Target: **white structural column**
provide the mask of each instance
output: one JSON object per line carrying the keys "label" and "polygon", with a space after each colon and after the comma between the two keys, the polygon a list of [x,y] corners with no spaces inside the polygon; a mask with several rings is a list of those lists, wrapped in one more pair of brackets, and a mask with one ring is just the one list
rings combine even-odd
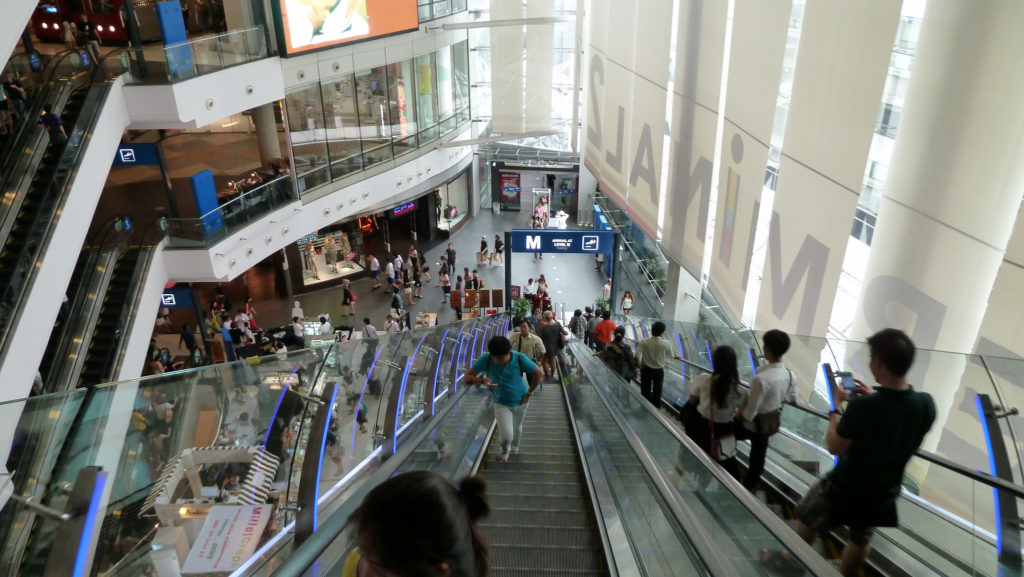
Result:
{"label": "white structural column", "polygon": [[257,138],[262,165],[266,166],[270,159],[281,157],[280,141],[278,135],[278,126],[275,115],[273,102],[252,109],[252,116]]}
{"label": "white structural column", "polygon": [[972,352],[984,316],[988,299],[1017,217],[1024,186],[1024,143],[1020,133],[1024,122],[1024,75],[1018,70],[1024,56],[1024,36],[1020,32],[1020,22],[1024,21],[1024,4],[1015,0],[996,0],[985,2],[929,2],[922,26],[920,39],[864,280],[864,287],[850,338],[859,339],[889,325],[908,332],[920,348]]}

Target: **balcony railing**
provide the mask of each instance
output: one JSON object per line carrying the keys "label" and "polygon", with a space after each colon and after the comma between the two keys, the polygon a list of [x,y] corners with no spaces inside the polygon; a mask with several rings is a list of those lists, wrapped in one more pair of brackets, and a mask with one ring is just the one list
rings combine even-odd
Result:
{"label": "balcony railing", "polygon": [[168,246],[180,248],[201,248],[213,245],[248,225],[254,220],[284,205],[298,200],[298,195],[295,189],[294,181],[290,175],[280,175],[274,179],[266,182],[229,200],[214,210],[197,217],[168,219]]}
{"label": "balcony railing", "polygon": [[197,38],[186,42],[164,46],[157,55],[146,54],[144,63],[140,62],[136,53],[131,51],[133,75],[138,83],[154,84],[175,83],[243,64],[265,58],[269,55],[263,25],[252,28],[233,30],[214,35]]}

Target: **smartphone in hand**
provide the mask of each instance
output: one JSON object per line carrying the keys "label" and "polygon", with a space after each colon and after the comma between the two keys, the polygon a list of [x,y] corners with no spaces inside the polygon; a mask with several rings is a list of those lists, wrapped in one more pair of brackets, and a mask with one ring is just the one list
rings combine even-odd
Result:
{"label": "smartphone in hand", "polygon": [[851,396],[858,394],[857,385],[851,372],[841,372],[837,375],[840,377],[843,388],[849,392]]}

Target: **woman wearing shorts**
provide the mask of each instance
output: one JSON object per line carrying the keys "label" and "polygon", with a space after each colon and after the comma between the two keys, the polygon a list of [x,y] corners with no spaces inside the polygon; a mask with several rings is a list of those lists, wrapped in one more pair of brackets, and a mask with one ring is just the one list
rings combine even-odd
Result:
{"label": "woman wearing shorts", "polygon": [[350,283],[348,279],[344,279],[343,282],[343,309],[347,306],[349,311],[347,314],[355,316],[354,303],[356,300],[356,296],[350,287]]}

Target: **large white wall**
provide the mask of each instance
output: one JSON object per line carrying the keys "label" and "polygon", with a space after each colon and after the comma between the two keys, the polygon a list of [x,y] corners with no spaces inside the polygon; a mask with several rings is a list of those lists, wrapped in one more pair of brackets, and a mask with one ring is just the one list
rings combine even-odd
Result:
{"label": "large white wall", "polygon": [[38,4],[37,0],[5,0],[3,4],[4,18],[0,19],[0,57],[5,63],[15,48],[33,12]]}

